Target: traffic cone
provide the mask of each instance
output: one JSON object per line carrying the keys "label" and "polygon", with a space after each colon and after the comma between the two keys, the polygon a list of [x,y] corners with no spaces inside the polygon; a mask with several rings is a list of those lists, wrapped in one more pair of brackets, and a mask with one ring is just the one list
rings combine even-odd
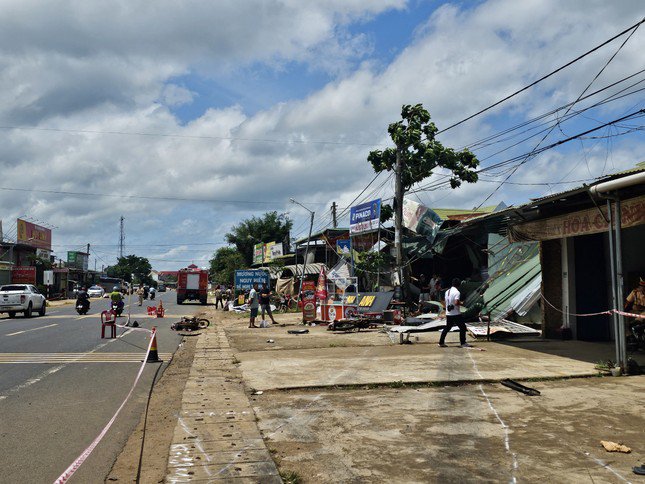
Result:
{"label": "traffic cone", "polygon": [[160,299],[159,302],[156,312],[156,317],[159,318],[163,318],[165,314],[165,312],[162,301]]}
{"label": "traffic cone", "polygon": [[160,360],[158,356],[156,336],[156,327],[153,327],[152,332],[152,341],[149,353],[146,362],[160,362],[163,360]]}

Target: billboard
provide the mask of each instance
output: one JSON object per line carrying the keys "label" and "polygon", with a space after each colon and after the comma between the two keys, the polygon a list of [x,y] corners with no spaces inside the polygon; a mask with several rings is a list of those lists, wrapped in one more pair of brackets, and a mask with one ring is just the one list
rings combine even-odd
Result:
{"label": "billboard", "polygon": [[378,230],[380,221],[381,199],[371,201],[350,208],[350,234],[353,235]]}
{"label": "billboard", "polygon": [[351,242],[350,238],[345,240],[338,240],[336,245],[337,247],[337,254],[349,256],[351,251]]}
{"label": "billboard", "polygon": [[427,236],[429,240],[433,240],[436,236],[443,220],[431,209],[407,198],[403,199],[403,226],[418,234]]}
{"label": "billboard", "polygon": [[11,274],[11,282],[18,284],[36,284],[36,267],[19,266],[12,269]]}
{"label": "billboard", "polygon": [[262,264],[264,261],[264,245],[263,243],[259,243],[254,245],[253,258],[253,264]]}
{"label": "billboard", "polygon": [[237,270],[235,273],[235,289],[246,290],[250,290],[255,282],[261,288],[263,283],[269,286],[269,273],[264,270]]}
{"label": "billboard", "polygon": [[52,240],[51,235],[51,229],[46,228],[21,219],[17,219],[17,242],[39,248],[51,251],[51,244]]}
{"label": "billboard", "polygon": [[273,244],[270,249],[270,254],[271,260],[284,255],[283,252],[283,244],[280,242],[274,242],[271,244]]}
{"label": "billboard", "polygon": [[88,270],[88,264],[89,254],[83,252],[73,251],[67,251],[67,266],[73,268],[80,269],[86,271]]}

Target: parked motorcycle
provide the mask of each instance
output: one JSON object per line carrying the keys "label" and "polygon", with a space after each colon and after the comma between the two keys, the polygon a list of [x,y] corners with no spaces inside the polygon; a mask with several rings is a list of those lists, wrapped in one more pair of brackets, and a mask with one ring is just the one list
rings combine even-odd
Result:
{"label": "parked motorcycle", "polygon": [[121,316],[124,308],[124,304],[123,301],[112,301],[111,304],[111,309],[114,310],[117,316]]}
{"label": "parked motorcycle", "polygon": [[85,299],[77,299],[75,304],[76,310],[79,315],[86,315],[90,308],[90,302],[88,298],[83,298]]}
{"label": "parked motorcycle", "polygon": [[626,342],[628,351],[634,351],[641,350],[645,351],[645,322],[642,322],[642,320],[634,320],[629,325],[629,330],[626,336]]}

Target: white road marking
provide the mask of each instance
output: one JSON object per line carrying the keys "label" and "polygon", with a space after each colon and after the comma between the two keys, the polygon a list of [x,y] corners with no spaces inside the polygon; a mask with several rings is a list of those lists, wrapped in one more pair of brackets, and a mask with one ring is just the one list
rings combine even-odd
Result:
{"label": "white road marking", "polygon": [[41,327],[29,329],[16,332],[7,334],[4,336],[12,336],[17,335],[28,332],[53,327],[59,325],[56,323],[52,324],[49,324],[51,325]]}

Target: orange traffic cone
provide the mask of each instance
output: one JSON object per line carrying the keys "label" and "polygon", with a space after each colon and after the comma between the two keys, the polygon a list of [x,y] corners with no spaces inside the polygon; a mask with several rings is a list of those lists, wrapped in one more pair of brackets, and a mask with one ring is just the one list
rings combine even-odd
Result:
{"label": "orange traffic cone", "polygon": [[156,310],[156,317],[159,318],[163,318],[165,314],[165,309],[164,309],[162,301],[160,299],[158,306]]}
{"label": "orange traffic cone", "polygon": [[163,360],[160,360],[158,356],[156,336],[156,327],[153,327],[152,332],[152,341],[146,362],[160,362]]}

